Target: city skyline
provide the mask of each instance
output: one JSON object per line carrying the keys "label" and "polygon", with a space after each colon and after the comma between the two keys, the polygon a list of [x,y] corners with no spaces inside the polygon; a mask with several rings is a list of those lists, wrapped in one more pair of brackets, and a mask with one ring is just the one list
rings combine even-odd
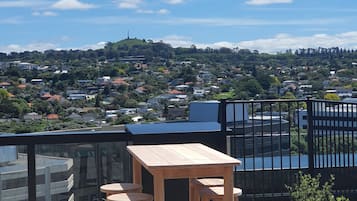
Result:
{"label": "city skyline", "polygon": [[14,51],[57,49],[95,49],[103,47],[107,41],[114,42],[126,38],[128,34],[132,37],[157,41],[163,41],[170,44],[174,47],[189,47],[193,44],[200,48],[238,47],[270,53],[282,52],[289,49],[327,47],[338,47],[350,49],[357,49],[357,29],[353,22],[357,19],[356,12],[357,2],[350,0],[345,1],[331,0],[326,1],[318,0],[314,1],[302,0],[224,0],[220,1],[208,0],[158,0],[154,1],[144,0],[16,0],[12,1],[0,1],[0,19],[1,33],[0,52],[8,53]]}

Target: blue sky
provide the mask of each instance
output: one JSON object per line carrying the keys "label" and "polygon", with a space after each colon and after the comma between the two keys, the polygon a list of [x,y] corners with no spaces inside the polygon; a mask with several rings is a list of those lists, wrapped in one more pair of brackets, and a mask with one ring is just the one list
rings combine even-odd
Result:
{"label": "blue sky", "polygon": [[215,48],[223,47],[256,49],[262,52],[273,53],[290,49],[313,47],[331,47],[336,46],[357,49],[357,0],[351,0],[4,0],[0,0],[0,52],[54,49],[78,49],[99,48],[109,41],[114,42],[126,38],[129,31],[131,37],[158,41],[162,40],[175,47],[179,46],[188,47],[193,44],[202,48],[208,47]]}

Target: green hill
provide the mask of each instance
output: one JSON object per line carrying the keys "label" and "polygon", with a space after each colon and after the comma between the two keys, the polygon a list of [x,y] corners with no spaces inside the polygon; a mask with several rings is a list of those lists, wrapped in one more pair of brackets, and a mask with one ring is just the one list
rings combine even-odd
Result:
{"label": "green hill", "polygon": [[110,48],[110,46],[114,49],[130,49],[134,47],[144,46],[148,46],[150,44],[145,41],[146,40],[134,39],[125,39],[120,41],[112,43],[111,42],[107,43],[106,47],[104,48]]}

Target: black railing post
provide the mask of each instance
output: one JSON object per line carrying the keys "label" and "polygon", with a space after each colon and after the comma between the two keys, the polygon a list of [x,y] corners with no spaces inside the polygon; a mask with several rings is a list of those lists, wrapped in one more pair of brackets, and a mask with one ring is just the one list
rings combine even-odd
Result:
{"label": "black railing post", "polygon": [[230,145],[230,139],[227,139],[227,121],[226,117],[227,111],[227,104],[225,99],[222,99],[219,104],[219,117],[218,115],[220,126],[221,126],[220,131],[221,129],[221,135],[223,135],[224,141],[224,147],[222,147],[225,152],[225,153],[229,153],[232,151],[227,149],[231,149],[229,143]]}
{"label": "black railing post", "polygon": [[223,99],[220,101],[219,110],[220,111],[219,114],[220,114],[219,119],[221,127],[221,132],[224,134],[226,134],[227,125],[226,114],[227,111],[226,110],[227,105],[226,100],[227,99]]}
{"label": "black railing post", "polygon": [[307,97],[306,104],[307,102],[307,116],[308,126],[307,124],[308,131],[307,135],[308,151],[308,166],[310,173],[312,173],[314,169],[314,147],[313,128],[313,102],[311,98],[312,97]]}
{"label": "black railing post", "polygon": [[27,147],[27,153],[28,171],[28,200],[31,201],[36,201],[36,163],[35,148],[35,144],[28,144]]}

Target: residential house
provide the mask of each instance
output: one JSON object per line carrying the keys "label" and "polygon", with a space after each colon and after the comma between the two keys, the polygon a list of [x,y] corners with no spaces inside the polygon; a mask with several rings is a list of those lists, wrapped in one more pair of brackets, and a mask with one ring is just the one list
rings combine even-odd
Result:
{"label": "residential house", "polygon": [[82,115],[82,118],[84,122],[89,122],[94,123],[92,122],[96,122],[100,121],[98,119],[98,114],[90,112],[91,113],[86,113]]}
{"label": "residential house", "polygon": [[207,83],[211,82],[214,78],[215,80],[215,76],[211,73],[208,71],[200,71],[198,75],[197,76],[197,80],[200,81],[204,81],[202,82]]}
{"label": "residential house", "polygon": [[111,82],[113,85],[118,86],[122,85],[129,86],[129,82],[128,84],[124,78],[114,78]]}
{"label": "residential house", "polygon": [[134,56],[129,56],[123,57],[119,59],[121,62],[128,63],[145,63],[146,61],[146,59],[144,55],[138,55]]}
{"label": "residential house", "polygon": [[28,86],[25,84],[20,84],[17,86],[19,89],[23,89],[22,90],[26,88]]}
{"label": "residential house", "polygon": [[119,113],[125,115],[133,115],[137,113],[138,109],[136,108],[121,108],[120,110],[119,108]]}
{"label": "residential house", "polygon": [[59,119],[59,115],[57,114],[48,114],[47,116],[47,120],[58,120]]}
{"label": "residential house", "polygon": [[43,79],[31,79],[31,84],[36,85],[43,85],[44,83]]}
{"label": "residential house", "polygon": [[24,78],[19,78],[18,81],[20,84],[26,84],[26,79]]}
{"label": "residential house", "polygon": [[332,93],[337,94],[340,98],[344,99],[342,98],[351,98],[352,96],[352,89],[338,88],[334,88],[336,89],[330,89],[325,91],[325,93]]}
{"label": "residential house", "polygon": [[67,74],[68,72],[68,70],[57,70],[53,73],[56,74]]}
{"label": "residential house", "polygon": [[38,65],[25,62],[21,62],[17,64],[17,67],[21,69],[22,70],[34,70],[34,69],[38,70],[39,66]]}
{"label": "residential house", "polygon": [[155,109],[162,109],[163,104],[168,102],[168,100],[172,99],[170,98],[174,98],[177,96],[173,94],[162,94],[153,98],[148,99],[147,102],[148,106]]}
{"label": "residential house", "polygon": [[32,112],[30,113],[28,113],[24,115],[23,119],[26,121],[40,120],[42,119],[42,115],[37,114],[39,113]]}
{"label": "residential house", "polygon": [[66,91],[67,97],[67,99],[70,100],[89,100],[94,99],[96,95],[89,95],[83,91],[79,90],[68,90]]}
{"label": "residential house", "polygon": [[143,120],[144,118],[142,116],[138,115],[139,116],[135,116],[131,118],[133,122],[139,122]]}
{"label": "residential house", "polygon": [[168,83],[170,87],[175,87],[175,86],[184,84],[184,82],[183,78],[177,78],[173,80]]}
{"label": "residential house", "polygon": [[111,77],[109,76],[104,76],[96,79],[98,80],[96,81],[97,85],[106,85],[110,83],[111,79]]}
{"label": "residential house", "polygon": [[80,87],[88,87],[92,86],[93,82],[93,80],[77,80],[77,84],[78,83]]}
{"label": "residential house", "polygon": [[144,102],[142,102],[138,103],[138,105],[137,112],[143,114],[143,113],[147,113],[149,110],[148,104]]}
{"label": "residential house", "polygon": [[205,90],[204,89],[196,88],[195,88],[193,92],[193,96],[198,97],[204,97],[205,95]]}
{"label": "residential house", "polygon": [[215,85],[211,85],[213,86],[210,86],[211,91],[216,93],[220,92],[220,87]]}
{"label": "residential house", "polygon": [[175,86],[175,89],[181,91],[187,92],[187,91],[190,87],[190,86],[185,84],[183,85],[179,85]]}
{"label": "residential house", "polygon": [[82,116],[76,113],[72,113],[68,116],[66,117],[70,119],[72,119],[70,120],[81,121],[82,120]]}
{"label": "residential house", "polygon": [[0,82],[0,88],[4,88],[5,89],[9,87],[10,85],[11,87],[11,83],[7,82]]}
{"label": "residential house", "polygon": [[174,90],[169,90],[168,93],[171,94],[175,95],[184,94],[182,91],[177,90],[173,89]]}
{"label": "residential house", "polygon": [[186,113],[187,109],[187,106],[181,107],[177,107],[173,105],[169,105],[167,109],[167,113],[166,120],[176,120],[181,119],[179,120],[186,119],[187,115]]}
{"label": "residential house", "polygon": [[69,100],[86,100],[87,98],[87,94],[69,94],[67,98]]}
{"label": "residential house", "polygon": [[61,102],[61,103],[65,102],[64,98],[60,95],[52,95],[51,97],[47,99],[47,101],[52,102]]}
{"label": "residential house", "polygon": [[136,93],[143,94],[147,91],[145,87],[141,86],[139,88],[138,86],[135,90]]}
{"label": "residential house", "polygon": [[105,113],[105,118],[107,119],[111,118],[109,119],[116,119],[118,117],[119,111],[120,110],[106,110]]}

